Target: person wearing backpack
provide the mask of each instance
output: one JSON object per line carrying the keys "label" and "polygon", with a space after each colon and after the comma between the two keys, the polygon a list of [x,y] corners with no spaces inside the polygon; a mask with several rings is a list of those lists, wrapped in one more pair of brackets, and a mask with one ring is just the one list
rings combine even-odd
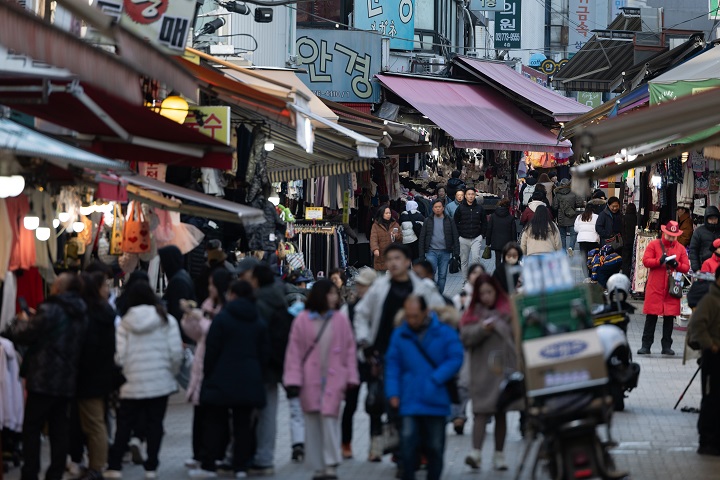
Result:
{"label": "person wearing backpack", "polygon": [[529,204],[531,200],[537,184],[537,176],[538,176],[536,171],[532,171],[528,173],[526,181],[522,186],[519,193],[520,198],[521,202],[521,208],[524,210]]}
{"label": "person wearing backpack", "polygon": [[570,179],[563,179],[555,190],[553,198],[553,208],[557,213],[557,222],[561,237],[562,247],[566,250],[571,257],[577,240],[577,234],[575,231],[574,226],[577,213],[576,209],[583,206],[583,201],[571,189]]}

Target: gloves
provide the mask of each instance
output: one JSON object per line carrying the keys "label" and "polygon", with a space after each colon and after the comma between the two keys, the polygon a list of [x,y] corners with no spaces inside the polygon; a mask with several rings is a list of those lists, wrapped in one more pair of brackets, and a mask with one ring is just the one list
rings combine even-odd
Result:
{"label": "gloves", "polygon": [[669,261],[666,261],[666,265],[671,268],[676,269],[678,266],[678,261],[675,259],[673,259]]}
{"label": "gloves", "polygon": [[285,389],[287,398],[290,399],[299,397],[300,391],[300,387],[298,386],[286,386]]}
{"label": "gloves", "polygon": [[659,264],[662,265],[664,265],[666,262],[666,258],[667,258],[666,254],[662,254],[662,255],[659,260]]}

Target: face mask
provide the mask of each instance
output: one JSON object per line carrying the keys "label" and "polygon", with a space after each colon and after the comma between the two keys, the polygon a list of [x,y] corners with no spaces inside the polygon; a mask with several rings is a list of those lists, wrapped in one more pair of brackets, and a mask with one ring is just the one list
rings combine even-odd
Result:
{"label": "face mask", "polygon": [[715,232],[718,230],[718,224],[712,224],[708,223],[706,226],[710,231]]}
{"label": "face mask", "polygon": [[720,259],[720,253],[716,252],[714,252],[714,255]]}

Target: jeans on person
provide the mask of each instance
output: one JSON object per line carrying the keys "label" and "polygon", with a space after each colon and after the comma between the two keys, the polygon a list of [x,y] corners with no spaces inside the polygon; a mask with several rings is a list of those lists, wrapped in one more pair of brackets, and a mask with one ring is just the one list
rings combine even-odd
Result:
{"label": "jeans on person", "polygon": [[568,226],[564,227],[562,226],[558,226],[561,237],[562,246],[565,251],[568,248],[574,248],[577,240],[577,234],[573,226]]}
{"label": "jeans on person", "polygon": [[427,480],[439,480],[442,474],[445,443],[445,432],[446,418],[442,416],[403,416],[401,432],[401,456],[403,480],[415,480],[415,473],[418,463],[418,453],[420,449],[424,452],[428,462],[427,467]]}
{"label": "jeans on person", "polygon": [[143,430],[146,437],[147,455],[144,467],[146,471],[156,471],[159,465],[159,453],[164,432],[163,422],[167,408],[168,396],[163,396],[147,399],[121,399],[120,407],[117,412],[115,439],[110,451],[108,462],[109,470],[122,470],[122,459],[133,431],[138,423],[138,419],[144,418],[144,426]]}
{"label": "jeans on person", "polygon": [[451,252],[446,250],[437,250],[431,249],[426,254],[426,260],[430,262],[433,266],[433,270],[437,273],[437,279],[438,291],[442,294],[444,290],[448,273],[449,263],[451,259]]}
{"label": "jeans on person", "polygon": [[[642,336],[642,347],[650,349],[654,341],[655,330],[658,318],[658,315],[647,315]],[[663,350],[670,349],[672,344],[672,339],[673,325],[675,320],[675,316],[663,316],[663,324],[661,346]]]}
{"label": "jeans on person", "polygon": [[278,393],[278,385],[275,383],[267,383],[265,386],[267,403],[263,409],[259,410],[256,433],[257,445],[253,465],[260,467],[270,467],[274,465],[274,458],[277,427]]}
{"label": "jeans on person", "polygon": [[477,236],[479,237],[471,238],[459,237],[461,266],[463,278],[467,278],[468,266],[479,262],[481,258],[481,250],[483,239],[482,235]]}
{"label": "jeans on person", "polygon": [[68,441],[70,425],[70,407],[71,399],[67,398],[28,392],[25,410],[22,435],[24,461],[21,472],[21,479],[26,480],[37,480],[41,466],[40,460],[41,450],[41,432],[47,423],[50,443],[51,461],[45,476],[46,480],[62,480],[65,471],[69,445]]}

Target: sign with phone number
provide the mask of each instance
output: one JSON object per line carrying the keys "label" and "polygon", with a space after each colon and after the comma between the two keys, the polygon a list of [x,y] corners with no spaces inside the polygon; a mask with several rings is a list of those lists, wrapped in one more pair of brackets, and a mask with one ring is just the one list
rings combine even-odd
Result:
{"label": "sign with phone number", "polygon": [[521,49],[521,0],[505,0],[503,11],[496,12],[495,21],[495,49]]}

